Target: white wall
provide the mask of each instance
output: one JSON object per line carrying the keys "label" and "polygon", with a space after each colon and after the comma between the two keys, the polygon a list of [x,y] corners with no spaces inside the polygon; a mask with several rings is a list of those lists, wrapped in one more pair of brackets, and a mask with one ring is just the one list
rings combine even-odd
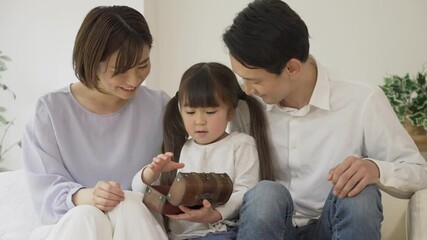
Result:
{"label": "white wall", "polygon": [[382,83],[384,75],[395,74],[415,73],[423,68],[427,63],[427,16],[426,12],[427,6],[427,1],[423,0],[406,1],[402,0],[367,0],[349,1],[329,0],[318,2],[306,0],[294,0],[289,2],[305,21],[309,28],[311,37],[312,51],[325,65],[338,70],[357,81],[374,84]]}
{"label": "white wall", "polygon": [[[104,5],[128,5],[143,12],[143,0],[80,0],[66,1],[44,0],[39,1],[17,0],[0,0],[0,50],[13,60],[7,64],[8,70],[0,73],[2,78],[16,94],[17,98],[14,102],[11,97],[0,90],[0,106],[6,106],[9,119],[16,117],[16,122],[6,140],[11,143],[20,139],[24,125],[32,116],[36,101],[42,94],[61,87],[75,81],[74,73],[72,69],[72,52],[75,36],[85,15],[95,6]],[[22,167],[21,148],[15,148],[6,155],[5,160],[0,166],[7,168],[14,169]]]}
{"label": "white wall", "polygon": [[[154,36],[154,45],[152,51],[152,72],[147,80],[147,85],[164,90],[171,95],[175,93],[182,73],[191,65],[200,61],[217,61],[229,65],[228,55],[221,38],[225,28],[230,25],[236,13],[245,7],[251,0],[144,0],[90,0],[59,1],[49,0],[36,1],[20,0],[9,1],[0,0],[0,50],[13,59],[8,65],[9,70],[2,73],[2,78],[16,92],[17,100],[13,102],[9,96],[0,91],[0,105],[6,104],[9,118],[16,117],[16,124],[7,140],[11,142],[20,139],[23,127],[32,115],[37,98],[43,94],[75,81],[71,63],[72,48],[75,35],[86,13],[94,6],[115,4],[132,6],[144,13]],[[322,64],[339,71],[353,79],[371,84],[380,84],[384,75],[391,74],[415,73],[427,63],[427,13],[427,0],[413,0],[409,2],[402,0],[353,0],[349,1],[331,0],[316,1],[302,0],[291,0],[287,2],[298,12],[308,25],[311,37],[312,52]],[[22,167],[20,148],[16,148],[7,155],[1,167],[18,168]]]}
{"label": "white wall", "polygon": [[[422,69],[427,62],[427,1],[423,0],[404,1],[400,0],[354,0],[350,1],[332,0],[315,1],[309,0],[288,0],[288,4],[297,11],[307,24],[311,38],[311,52],[322,64],[347,76],[354,80],[372,84],[380,84],[386,74],[395,74],[414,73]],[[245,7],[251,0],[145,0],[146,16],[155,34],[156,59],[154,73],[147,85],[157,88],[162,88],[170,94],[175,94],[182,73],[191,65],[200,61],[218,61],[229,65],[228,55],[221,38],[225,28],[230,25],[236,13]]]}
{"label": "white wall", "polygon": [[145,15],[151,27],[154,37],[154,45],[152,51],[152,61],[153,69],[147,82],[150,87],[163,89],[171,95],[174,95],[178,87],[180,78],[184,71],[196,62],[205,61],[218,61],[228,65],[228,55],[222,40],[222,34],[226,26],[230,25],[236,13],[244,7],[251,1],[247,0],[181,0],[177,1],[171,0],[145,0]]}

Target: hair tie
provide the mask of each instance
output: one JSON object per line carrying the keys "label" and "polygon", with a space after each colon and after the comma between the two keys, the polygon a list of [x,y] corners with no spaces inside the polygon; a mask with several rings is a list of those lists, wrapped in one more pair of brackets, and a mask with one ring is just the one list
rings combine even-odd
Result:
{"label": "hair tie", "polygon": [[239,99],[244,100],[242,101],[246,101],[247,97],[247,94],[243,91],[242,90],[239,94]]}

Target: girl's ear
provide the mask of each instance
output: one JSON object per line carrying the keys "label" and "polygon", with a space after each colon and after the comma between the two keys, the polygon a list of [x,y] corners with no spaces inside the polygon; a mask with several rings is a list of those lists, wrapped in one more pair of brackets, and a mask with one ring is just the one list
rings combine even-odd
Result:
{"label": "girl's ear", "polygon": [[229,121],[233,120],[236,114],[236,109],[231,107],[230,107],[227,114],[227,120]]}

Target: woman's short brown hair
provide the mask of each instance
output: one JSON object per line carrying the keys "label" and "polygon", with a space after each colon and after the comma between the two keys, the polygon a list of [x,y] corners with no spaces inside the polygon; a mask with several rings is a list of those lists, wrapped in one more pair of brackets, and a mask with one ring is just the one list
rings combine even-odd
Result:
{"label": "woman's short brown hair", "polygon": [[114,75],[124,73],[142,61],[141,54],[145,45],[151,48],[152,44],[152,37],[147,23],[143,15],[136,10],[126,6],[100,6],[91,10],[84,19],[76,37],[73,53],[73,65],[76,77],[86,86],[101,91],[98,86],[99,79],[97,75],[100,62],[106,61],[113,53],[118,52]]}

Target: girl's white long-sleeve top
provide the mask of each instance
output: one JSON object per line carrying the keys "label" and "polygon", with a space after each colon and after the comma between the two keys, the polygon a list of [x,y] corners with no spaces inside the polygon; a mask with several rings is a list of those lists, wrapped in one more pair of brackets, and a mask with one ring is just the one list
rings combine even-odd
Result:
{"label": "girl's white long-sleeve top", "polygon": [[259,167],[259,160],[255,141],[250,135],[235,132],[217,142],[205,145],[200,145],[196,143],[191,139],[188,140],[181,151],[180,160],[186,166],[178,171],[183,172],[206,172],[227,173],[233,182],[233,191],[227,203],[216,208],[222,216],[223,220],[215,224],[210,224],[196,223],[183,220],[169,220],[169,227],[171,231],[169,235],[171,239],[185,239],[199,236],[203,236],[210,232],[222,231],[226,231],[226,226],[227,220],[232,220],[236,218],[241,206],[244,193],[251,188],[256,185],[260,178]]}

